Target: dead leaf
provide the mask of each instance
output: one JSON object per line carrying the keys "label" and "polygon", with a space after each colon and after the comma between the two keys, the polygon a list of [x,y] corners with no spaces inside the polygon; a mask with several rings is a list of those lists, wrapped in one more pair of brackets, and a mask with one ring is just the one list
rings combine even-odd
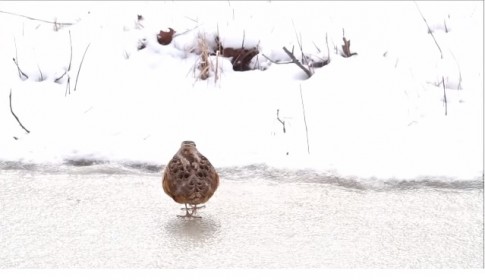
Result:
{"label": "dead leaf", "polygon": [[171,28],[170,27],[168,32],[162,31],[157,35],[157,38],[158,42],[162,45],[166,45],[170,44],[173,38],[173,34],[176,32]]}

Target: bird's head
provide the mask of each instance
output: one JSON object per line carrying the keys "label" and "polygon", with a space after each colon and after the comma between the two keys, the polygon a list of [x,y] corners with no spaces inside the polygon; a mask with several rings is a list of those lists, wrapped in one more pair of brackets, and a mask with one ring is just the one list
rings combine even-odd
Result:
{"label": "bird's head", "polygon": [[196,147],[196,145],[194,141],[186,140],[187,141],[183,141],[181,145],[181,147],[187,147],[189,146]]}
{"label": "bird's head", "polygon": [[197,154],[197,150],[196,145],[194,141],[186,140],[188,141],[183,141],[180,148],[179,153],[185,157],[188,157],[189,155],[193,155],[192,156]]}

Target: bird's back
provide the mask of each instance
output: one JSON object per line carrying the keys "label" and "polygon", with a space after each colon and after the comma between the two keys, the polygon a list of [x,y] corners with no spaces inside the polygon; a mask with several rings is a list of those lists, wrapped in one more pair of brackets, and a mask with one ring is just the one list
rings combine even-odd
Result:
{"label": "bird's back", "polygon": [[197,151],[194,143],[193,147],[186,147],[182,146],[175,156],[169,162],[164,171],[163,186],[165,193],[172,197],[177,203],[186,203],[195,205],[207,202],[212,196],[218,187],[219,181],[219,177],[216,171],[208,159]]}

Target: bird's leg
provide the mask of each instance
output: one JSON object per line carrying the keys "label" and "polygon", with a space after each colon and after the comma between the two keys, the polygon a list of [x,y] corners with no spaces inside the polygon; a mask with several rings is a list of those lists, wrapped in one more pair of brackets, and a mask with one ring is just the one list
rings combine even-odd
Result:
{"label": "bird's leg", "polygon": [[197,209],[203,208],[201,207],[197,207],[197,205],[193,204],[191,209],[192,209],[192,212],[190,214],[191,217],[198,218],[202,218],[199,216],[195,216],[195,215],[197,211]]}
{"label": "bird's leg", "polygon": [[187,203],[185,203],[185,208],[181,208],[181,210],[185,210],[186,212],[186,214],[184,215],[177,215],[178,217],[185,218],[202,218],[199,216],[195,216],[196,212],[196,210],[202,208],[206,206],[197,207],[196,205],[191,205],[191,209],[190,207],[191,212],[189,214],[189,208],[187,207]]}
{"label": "bird's leg", "polygon": [[187,217],[191,217],[192,215],[193,214],[189,213],[189,210],[187,206],[187,203],[185,203],[185,208],[181,208],[181,210],[185,210],[186,211],[186,215],[182,216],[183,215],[176,215],[179,217],[183,217],[181,218]]}
{"label": "bird's leg", "polygon": [[[205,205],[198,206],[196,205],[191,205],[191,209],[195,209],[194,208],[198,209],[205,208]],[[181,210],[186,210],[187,208],[187,203],[185,208],[181,208]]]}

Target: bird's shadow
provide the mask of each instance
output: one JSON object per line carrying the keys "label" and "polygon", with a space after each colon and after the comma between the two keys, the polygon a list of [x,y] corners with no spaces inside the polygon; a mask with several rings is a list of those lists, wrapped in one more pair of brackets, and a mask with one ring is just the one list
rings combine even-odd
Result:
{"label": "bird's shadow", "polygon": [[214,237],[220,229],[220,223],[209,216],[205,216],[201,218],[185,218],[175,217],[167,221],[165,225],[165,231],[172,237],[193,242],[204,242]]}

